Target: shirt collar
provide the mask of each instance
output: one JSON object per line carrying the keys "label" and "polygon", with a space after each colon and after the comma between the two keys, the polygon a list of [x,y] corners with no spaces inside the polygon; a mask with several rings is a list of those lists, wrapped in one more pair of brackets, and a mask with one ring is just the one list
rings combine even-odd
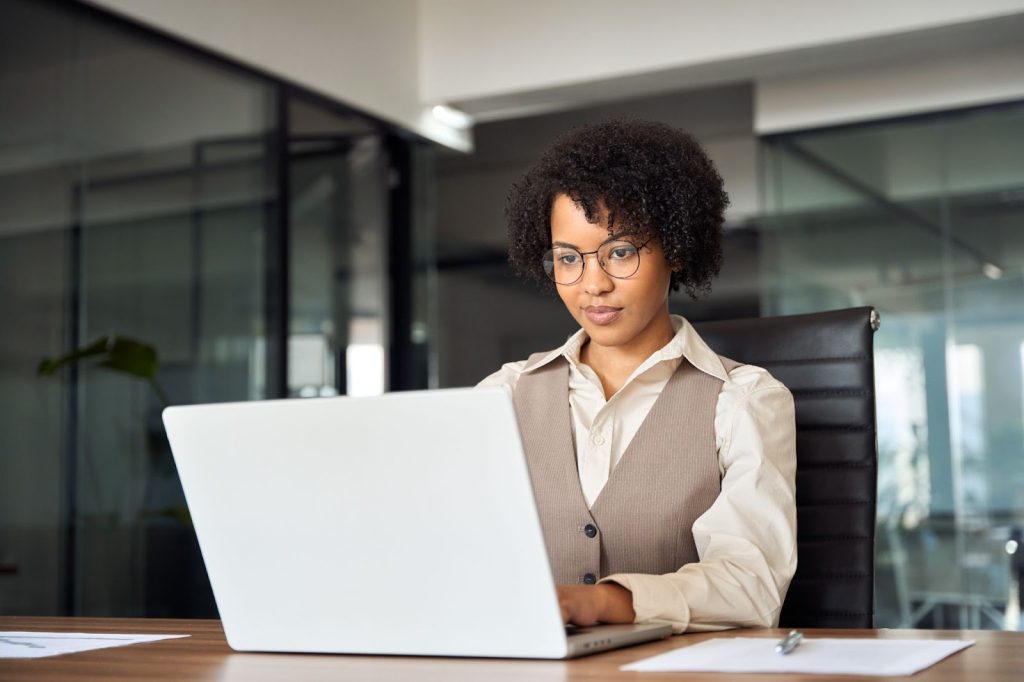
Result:
{"label": "shirt collar", "polygon": [[[709,347],[685,318],[678,315],[670,316],[676,335],[642,364],[649,366],[661,362],[684,357],[699,370],[723,381],[729,381],[728,374],[718,355]],[[526,367],[523,371],[530,372],[551,362],[562,356],[574,366],[578,366],[581,346],[589,339],[582,328],[568,338],[562,346],[551,351]]]}

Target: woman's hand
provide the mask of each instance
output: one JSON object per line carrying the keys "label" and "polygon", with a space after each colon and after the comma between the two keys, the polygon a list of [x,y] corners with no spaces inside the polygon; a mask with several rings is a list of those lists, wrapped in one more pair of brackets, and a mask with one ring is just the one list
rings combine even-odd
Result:
{"label": "woman's hand", "polygon": [[633,623],[635,616],[632,604],[632,593],[627,589],[615,583],[604,583],[596,585],[556,585],[563,619],[563,622],[581,626],[590,626],[599,623]]}

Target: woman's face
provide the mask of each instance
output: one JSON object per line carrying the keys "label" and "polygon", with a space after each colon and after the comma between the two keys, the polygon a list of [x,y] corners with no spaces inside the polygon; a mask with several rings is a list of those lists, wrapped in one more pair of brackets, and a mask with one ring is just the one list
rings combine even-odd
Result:
{"label": "woman's face", "polygon": [[[572,285],[556,284],[557,292],[570,313],[587,333],[593,343],[602,346],[627,346],[649,342],[652,336],[664,334],[668,314],[667,299],[672,272],[656,239],[651,241],[639,251],[639,267],[635,274],[625,279],[611,277],[599,265],[596,254],[584,256],[585,265],[581,279]],[[593,252],[610,239],[606,220],[603,216],[597,225],[588,222],[583,210],[565,194],[559,194],[553,204],[551,214],[551,234],[553,246],[571,246],[581,252]],[[613,234],[613,238],[640,246],[646,238],[626,231]]]}

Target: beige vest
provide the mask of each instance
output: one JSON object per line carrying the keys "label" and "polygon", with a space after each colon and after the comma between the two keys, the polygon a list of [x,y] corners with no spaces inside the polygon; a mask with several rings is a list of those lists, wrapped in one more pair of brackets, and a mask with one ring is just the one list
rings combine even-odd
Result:
{"label": "beige vest", "polygon": [[[699,560],[691,526],[713,503],[721,489],[714,420],[721,380],[703,372],[684,359],[666,385],[608,479],[592,509],[588,509],[579,480],[568,394],[568,361],[562,356],[544,366],[520,375],[514,393],[515,406],[553,572],[557,583],[592,583],[604,576],[619,573],[665,574]],[[739,364],[721,357],[727,372]],[[528,368],[547,354],[534,354],[527,363]]]}

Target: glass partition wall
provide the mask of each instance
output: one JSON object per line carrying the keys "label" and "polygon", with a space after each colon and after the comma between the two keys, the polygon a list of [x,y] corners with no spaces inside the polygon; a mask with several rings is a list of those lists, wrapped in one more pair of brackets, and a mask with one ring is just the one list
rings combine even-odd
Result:
{"label": "glass partition wall", "polygon": [[[0,311],[5,327],[0,337],[0,613],[141,616],[213,616],[216,612],[159,415],[166,404],[382,392],[386,386],[392,328],[387,246],[396,199],[394,175],[393,150],[415,145],[377,122],[159,37],[76,3],[8,1],[0,9]],[[40,372],[43,359],[55,360],[55,372]],[[76,359],[67,353],[88,348],[93,354]]]}
{"label": "glass partition wall", "polygon": [[764,216],[759,225],[761,313],[768,316],[872,304],[883,320],[875,339],[879,466],[876,590],[876,626],[900,627],[1018,628],[1019,622],[1020,531],[1024,518],[1024,106],[1010,105],[906,120],[770,137],[763,144]]}

